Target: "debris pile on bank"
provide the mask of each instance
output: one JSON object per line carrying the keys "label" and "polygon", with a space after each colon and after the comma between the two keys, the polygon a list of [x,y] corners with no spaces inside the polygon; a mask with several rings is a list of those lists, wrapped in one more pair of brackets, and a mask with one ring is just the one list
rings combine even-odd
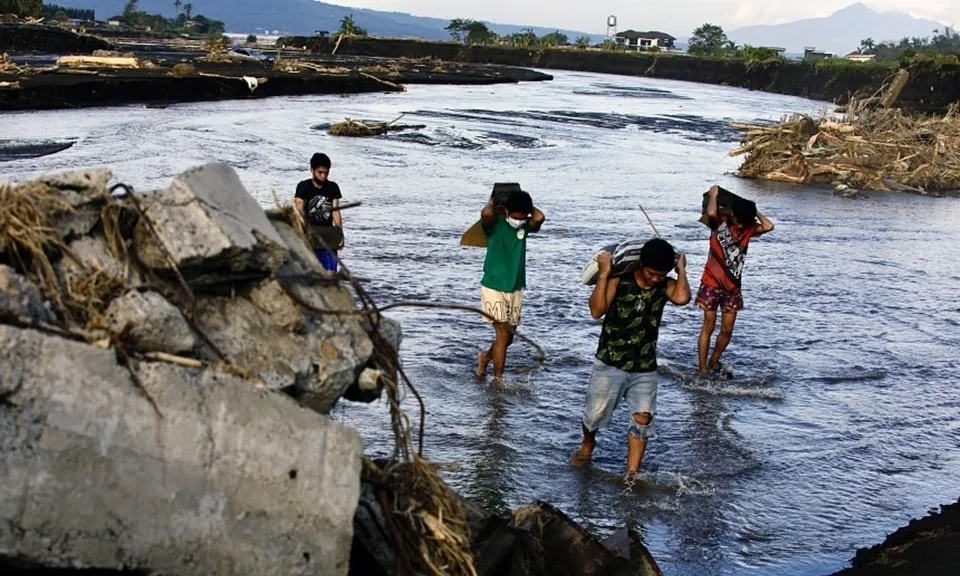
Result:
{"label": "debris pile on bank", "polygon": [[19,65],[12,61],[12,60],[7,53],[2,53],[0,56],[0,74],[29,74],[32,70],[29,65]]}
{"label": "debris pile on bank", "polygon": [[416,130],[425,128],[425,125],[404,125],[395,123],[404,116],[402,115],[389,122],[366,122],[347,118],[342,122],[332,124],[329,129],[329,134],[337,136],[360,137],[366,137],[382,135],[392,132],[407,130]]}
{"label": "debris pile on bank", "polygon": [[842,117],[834,118],[793,115],[772,126],[733,124],[745,133],[738,148],[730,152],[730,156],[747,155],[738,172],[739,176],[803,184],[811,182],[832,184],[839,189],[901,191],[940,197],[946,191],[960,189],[960,104],[954,104],[944,116],[910,116],[895,108],[875,107],[853,101]]}

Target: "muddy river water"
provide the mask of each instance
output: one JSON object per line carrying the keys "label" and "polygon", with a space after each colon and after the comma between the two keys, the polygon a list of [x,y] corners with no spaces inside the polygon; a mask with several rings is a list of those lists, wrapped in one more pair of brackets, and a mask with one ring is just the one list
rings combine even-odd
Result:
{"label": "muddy river water", "polygon": [[[0,178],[21,179],[45,171],[109,164],[117,179],[141,189],[165,186],[174,175],[194,165],[217,160],[235,166],[247,188],[268,206],[272,191],[289,200],[312,152],[327,151],[346,200],[364,204],[345,213],[346,245],[341,256],[378,302],[421,301],[477,305],[484,250],[458,246],[459,235],[474,222],[495,181],[515,181],[531,192],[548,221],[528,245],[528,285],[521,331],[544,347],[547,362],[535,373],[509,376],[501,386],[473,375],[476,354],[493,332],[471,313],[400,308],[390,314],[403,323],[402,362],[427,402],[426,456],[443,464],[445,477],[461,492],[493,510],[546,499],[603,536],[632,520],[667,575],[826,574],[843,567],[857,547],[873,544],[900,525],[960,496],[960,394],[957,390],[960,356],[960,200],[885,194],[849,201],[824,190],[744,181],[732,175],[739,160],[726,154],[738,141],[730,121],[775,120],[787,112],[819,112],[824,103],[721,87],[590,74],[556,73],[553,82],[486,87],[411,86],[405,94],[307,97],[176,105],[163,110],[132,107],[0,115],[0,139],[62,151],[37,158],[21,149],[0,158]],[[595,249],[610,242],[652,234],[637,205],[641,202],[663,235],[688,254],[690,280],[695,291],[707,253],[708,229],[697,223],[701,194],[714,182],[755,200],[778,229],[751,244],[744,271],[744,305],[727,357],[736,372],[734,381],[706,384],[692,379],[701,313],[692,306],[666,309],[662,331],[658,435],[643,461],[648,483],[627,493],[618,481],[625,462],[626,409],[621,407],[608,430],[601,432],[593,467],[576,471],[566,463],[579,438],[579,419],[600,325],[588,315],[589,288],[579,284],[579,271]],[[391,450],[386,405],[340,403],[332,417],[359,428],[371,455]],[[389,120],[404,112],[403,122],[428,128],[375,139],[336,139],[321,128],[344,117]],[[508,369],[531,363],[533,350],[520,342],[510,349]]]}

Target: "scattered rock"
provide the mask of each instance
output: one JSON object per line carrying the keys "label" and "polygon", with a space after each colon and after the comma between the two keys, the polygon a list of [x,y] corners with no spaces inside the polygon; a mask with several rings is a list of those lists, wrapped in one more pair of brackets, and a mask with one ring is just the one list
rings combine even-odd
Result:
{"label": "scattered rock", "polygon": [[347,574],[354,514],[358,503],[362,444],[357,432],[303,407],[284,395],[259,391],[245,380],[213,370],[190,369],[163,363],[139,363],[137,370],[139,382],[155,403],[161,418],[126,369],[116,364],[116,352],[0,324],[0,480],[0,554],[52,568],[120,568],[178,575],[241,574]]}
{"label": "scattered rock", "polygon": [[69,189],[60,191],[60,196],[74,206],[73,211],[65,214],[60,218],[57,224],[62,238],[67,241],[90,233],[100,220],[100,203],[91,202],[75,191]]}
{"label": "scattered rock", "polygon": [[[645,546],[636,530],[628,526],[602,541],[589,533],[556,507],[540,501],[505,514],[490,514],[467,500],[459,498],[459,505],[470,528],[470,543],[475,571],[478,576],[547,574],[551,575],[636,576],[663,576],[661,571]],[[393,573],[398,551],[377,496],[379,488],[364,476],[354,523],[354,537],[350,572],[372,576],[387,576]],[[386,497],[389,503],[394,496],[388,487]],[[406,550],[406,557],[416,556],[416,551]],[[378,460],[374,465],[381,467],[386,463]]]}
{"label": "scattered rock", "polygon": [[145,352],[164,352],[176,354],[192,351],[196,343],[194,335],[181,312],[162,296],[154,292],[141,292],[132,290],[123,296],[114,300],[107,309],[107,317],[111,332],[118,335],[126,332],[132,343],[139,349]]}
{"label": "scattered rock", "polygon": [[132,286],[141,286],[144,281],[136,271],[117,260],[110,251],[105,238],[100,233],[79,237],[68,244],[68,248],[73,257],[64,257],[57,262],[56,267],[64,286],[93,272],[101,271],[108,276],[122,282],[128,283]]}
{"label": "scattered rock", "polygon": [[195,77],[199,75],[198,71],[195,66],[185,63],[178,63],[172,67],[168,74],[175,77],[182,78],[186,78]]}
{"label": "scattered rock", "polygon": [[[183,173],[176,178],[168,189],[140,195],[140,201],[145,212],[152,222],[161,241],[179,269],[188,277],[199,272],[224,271],[234,272],[257,271],[272,273],[280,267],[286,257],[288,250],[283,240],[268,220],[259,204],[245,189],[233,168],[222,164],[209,164]],[[135,228],[134,241],[137,254],[143,263],[152,269],[170,271],[171,265],[157,245],[145,222],[141,220]]]}
{"label": "scattered rock", "polygon": [[291,332],[302,333],[305,327],[305,317],[303,312],[294,300],[287,294],[276,280],[271,280],[262,283],[253,288],[250,293],[250,300],[259,308],[271,316],[276,324]]}
{"label": "scattered rock", "polygon": [[56,317],[45,302],[39,290],[24,277],[18,274],[10,267],[0,264],[0,315],[11,315],[24,320],[33,320],[51,323],[56,321]]}
{"label": "scattered rock", "polygon": [[887,537],[884,542],[875,546],[858,550],[849,567],[836,573],[832,576],[883,576],[950,575],[960,574],[960,501],[953,504],[942,506],[939,512],[933,512],[921,519],[911,520],[908,525],[898,529]]}
{"label": "scattered rock", "polygon": [[326,271],[320,264],[316,256],[306,243],[305,239],[299,235],[293,227],[285,221],[280,219],[276,213],[267,213],[276,231],[290,249],[289,258],[282,271],[284,275],[320,274],[333,276],[332,272]]}
{"label": "scattered rock", "polygon": [[372,345],[365,332],[347,322],[342,322],[334,316],[328,316],[315,320],[306,334],[293,333],[271,314],[256,305],[246,296],[239,295],[235,297],[205,296],[198,301],[195,323],[227,357],[238,359],[247,368],[259,376],[267,386],[285,390],[307,406],[325,414],[349,386],[355,382],[372,353]]}
{"label": "scattered rock", "polygon": [[834,195],[839,196],[845,199],[856,199],[862,197],[862,196],[859,190],[843,186],[841,190],[839,186],[834,192]]}
{"label": "scattered rock", "polygon": [[80,192],[99,192],[105,190],[107,184],[112,177],[112,171],[105,168],[98,168],[40,175],[35,181],[62,190],[72,190]]}

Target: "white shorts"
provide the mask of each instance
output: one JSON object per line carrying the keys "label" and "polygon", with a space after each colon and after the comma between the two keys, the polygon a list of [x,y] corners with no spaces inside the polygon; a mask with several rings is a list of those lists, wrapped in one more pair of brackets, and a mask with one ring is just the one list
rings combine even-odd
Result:
{"label": "white shorts", "polygon": [[[522,291],[518,290],[513,292],[502,292],[481,286],[481,309],[487,314],[493,317],[497,323],[506,323],[513,326],[519,326],[522,306]],[[494,322],[485,316],[483,320],[489,323]]]}

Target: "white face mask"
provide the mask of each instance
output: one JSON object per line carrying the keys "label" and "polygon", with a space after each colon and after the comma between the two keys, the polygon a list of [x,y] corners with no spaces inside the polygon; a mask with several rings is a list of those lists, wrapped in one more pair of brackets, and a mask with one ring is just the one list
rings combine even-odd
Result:
{"label": "white face mask", "polygon": [[518,229],[526,223],[526,220],[519,220],[513,219],[509,217],[506,217],[506,221],[513,229]]}

